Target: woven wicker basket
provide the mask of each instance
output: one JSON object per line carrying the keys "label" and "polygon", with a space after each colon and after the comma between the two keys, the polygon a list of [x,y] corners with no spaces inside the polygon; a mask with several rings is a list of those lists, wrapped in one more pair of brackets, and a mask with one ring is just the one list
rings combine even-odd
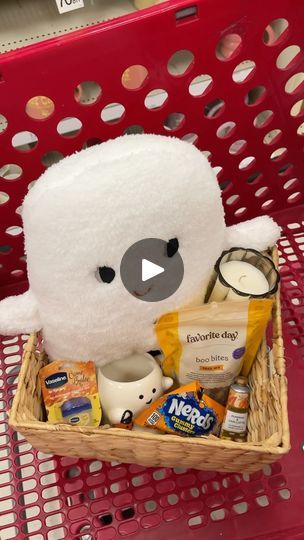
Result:
{"label": "woven wicker basket", "polygon": [[[275,461],[288,452],[290,447],[287,405],[287,385],[283,352],[280,301],[279,292],[275,300],[273,312],[273,340],[272,359],[269,358],[265,340],[262,344],[250,376],[251,394],[247,443],[238,443],[220,440],[215,437],[203,438],[184,438],[172,435],[161,435],[150,432],[128,431],[115,428],[93,428],[77,427],[66,424],[54,425],[43,422],[43,411],[38,373],[47,360],[45,354],[37,350],[37,335],[32,335],[25,346],[18,386],[10,414],[10,425],[25,436],[34,447],[44,452],[67,456],[133,463],[148,466],[180,467],[233,472],[254,472]],[[277,263],[277,251],[273,250],[273,258]]]}

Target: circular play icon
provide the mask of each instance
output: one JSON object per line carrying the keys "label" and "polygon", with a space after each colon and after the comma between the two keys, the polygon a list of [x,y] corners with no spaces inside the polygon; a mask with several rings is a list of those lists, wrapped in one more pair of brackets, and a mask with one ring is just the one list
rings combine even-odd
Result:
{"label": "circular play icon", "polygon": [[165,299],[175,293],[182,281],[184,273],[184,267],[182,259],[178,251],[178,242],[177,238],[171,239],[167,242],[160,239],[148,238],[139,241],[132,245],[125,253],[122,259],[120,267],[120,273],[123,284],[130,294],[140,300],[150,302],[157,302]]}

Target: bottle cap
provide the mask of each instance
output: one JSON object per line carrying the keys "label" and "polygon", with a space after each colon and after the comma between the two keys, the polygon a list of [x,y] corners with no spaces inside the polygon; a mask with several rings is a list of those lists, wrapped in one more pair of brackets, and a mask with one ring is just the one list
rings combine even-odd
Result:
{"label": "bottle cap", "polygon": [[235,383],[245,386],[248,384],[248,378],[245,376],[238,376],[235,381]]}

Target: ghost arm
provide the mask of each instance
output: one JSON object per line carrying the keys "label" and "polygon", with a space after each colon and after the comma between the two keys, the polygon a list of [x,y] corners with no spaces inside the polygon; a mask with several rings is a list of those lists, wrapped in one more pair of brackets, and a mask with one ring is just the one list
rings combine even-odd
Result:
{"label": "ghost arm", "polygon": [[256,250],[261,251],[265,250],[275,245],[278,239],[280,238],[281,230],[278,224],[269,216],[262,216],[232,226],[227,228],[227,236],[225,248],[239,247],[256,249]]}
{"label": "ghost arm", "polygon": [[163,377],[162,380],[162,388],[164,392],[170,389],[170,388],[173,384],[174,381],[173,380],[171,377]]}
{"label": "ghost arm", "polygon": [[0,302],[0,334],[5,335],[15,335],[21,333],[29,333],[40,330],[42,326],[39,315],[38,308],[35,298],[31,290],[29,290],[21,295],[8,297]]}

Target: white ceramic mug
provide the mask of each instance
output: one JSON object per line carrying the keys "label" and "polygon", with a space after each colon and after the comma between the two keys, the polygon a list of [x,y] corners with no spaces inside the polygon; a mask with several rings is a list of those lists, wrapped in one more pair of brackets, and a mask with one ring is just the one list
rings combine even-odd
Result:
{"label": "white ceramic mug", "polygon": [[112,425],[120,424],[123,416],[126,411],[131,411],[133,418],[139,413],[167,391],[173,385],[173,379],[164,376],[158,363],[149,353],[144,354],[135,354],[125,359],[114,361],[98,369],[98,387],[104,421]]}

